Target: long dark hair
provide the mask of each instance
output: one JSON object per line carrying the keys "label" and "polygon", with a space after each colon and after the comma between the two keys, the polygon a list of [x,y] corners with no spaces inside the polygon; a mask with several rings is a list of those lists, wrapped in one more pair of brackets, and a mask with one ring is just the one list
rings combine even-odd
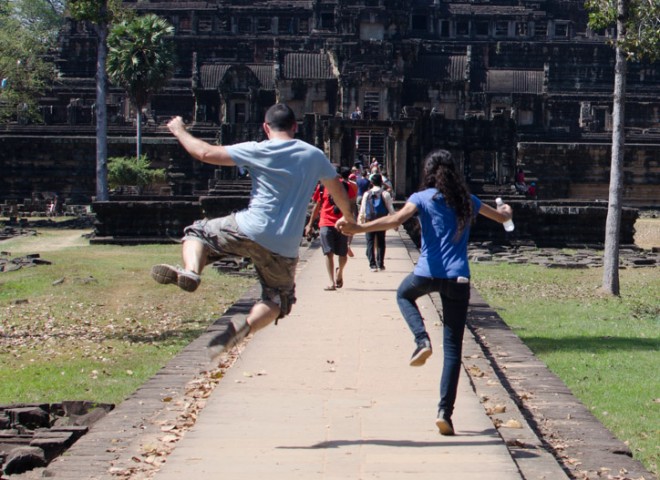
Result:
{"label": "long dark hair", "polygon": [[473,205],[470,193],[465,183],[463,176],[457,170],[456,165],[450,152],[443,149],[439,149],[431,152],[425,158],[421,188],[435,188],[443,195],[448,206],[455,211],[457,219],[458,230],[456,236],[457,239],[462,233],[473,221]]}

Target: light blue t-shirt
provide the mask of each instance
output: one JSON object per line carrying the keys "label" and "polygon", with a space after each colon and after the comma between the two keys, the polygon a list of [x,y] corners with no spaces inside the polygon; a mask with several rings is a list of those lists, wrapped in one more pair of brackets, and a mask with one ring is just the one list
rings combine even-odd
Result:
{"label": "light blue t-shirt", "polygon": [[252,181],[251,199],[248,208],[236,214],[236,220],[242,232],[257,243],[277,254],[291,258],[296,258],[306,218],[308,203],[319,180],[337,177],[336,170],[321,150],[303,141],[295,140],[267,140],[260,142],[245,142],[225,147],[237,166],[248,168]]}
{"label": "light blue t-shirt", "polygon": [[[455,237],[457,230],[457,221],[455,211],[447,205],[443,195],[434,188],[429,188],[411,195],[408,201],[416,205],[418,212],[418,218],[421,228],[421,250],[420,255],[413,274],[424,277],[443,278],[470,277],[470,273],[467,255],[467,249],[469,234],[469,226],[464,230],[459,238]],[[481,206],[481,202],[476,196],[472,195],[473,209],[475,217]]]}

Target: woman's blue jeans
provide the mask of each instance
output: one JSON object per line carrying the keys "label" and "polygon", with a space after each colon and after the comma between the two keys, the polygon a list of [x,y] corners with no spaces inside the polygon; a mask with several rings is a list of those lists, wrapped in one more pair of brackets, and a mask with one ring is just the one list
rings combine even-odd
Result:
{"label": "woman's blue jeans", "polygon": [[444,410],[447,416],[451,416],[454,408],[461,366],[462,350],[462,344],[470,296],[470,283],[459,283],[454,279],[446,279],[423,277],[411,273],[402,282],[397,291],[397,302],[401,312],[417,342],[428,337],[423,318],[416,303],[417,298],[433,292],[438,292],[442,301],[443,343],[444,360],[440,386],[440,396],[439,409]]}

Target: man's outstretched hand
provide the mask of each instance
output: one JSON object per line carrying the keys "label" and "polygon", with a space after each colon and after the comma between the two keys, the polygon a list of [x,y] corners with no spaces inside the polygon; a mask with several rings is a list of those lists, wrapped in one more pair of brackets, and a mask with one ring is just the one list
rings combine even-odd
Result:
{"label": "man's outstretched hand", "polygon": [[181,116],[175,116],[168,122],[167,126],[171,133],[176,136],[182,131],[185,131],[185,126]]}
{"label": "man's outstretched hand", "polygon": [[335,226],[342,234],[347,235],[352,235],[357,233],[361,233],[361,226],[356,223],[353,219],[349,220],[343,217],[336,222]]}

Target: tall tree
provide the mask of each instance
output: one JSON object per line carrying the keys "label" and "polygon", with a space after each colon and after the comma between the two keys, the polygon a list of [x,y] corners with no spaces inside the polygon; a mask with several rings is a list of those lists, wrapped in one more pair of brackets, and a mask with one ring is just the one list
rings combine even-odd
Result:
{"label": "tall tree", "polygon": [[615,50],[615,73],[613,97],[613,115],[612,150],[608,210],[606,223],[603,279],[602,290],[613,295],[620,295],[619,265],[620,232],[622,209],[623,175],[625,137],[625,105],[627,62],[640,60],[647,58],[653,61],[660,58],[660,2],[656,0],[587,0],[586,5],[590,12],[589,24],[595,31],[615,27],[615,36],[613,43]]}
{"label": "tall tree", "polygon": [[151,96],[164,86],[171,76],[175,65],[174,46],[171,38],[175,29],[165,20],[156,15],[150,14],[122,22],[114,26],[108,39],[109,48],[108,65],[108,73],[113,82],[125,89],[131,102],[137,111],[137,158],[141,158],[142,128],[142,111],[147,104]]}
{"label": "tall tree", "polygon": [[87,21],[94,25],[97,36],[96,94],[95,110],[96,122],[96,201],[105,201],[109,200],[109,193],[107,175],[107,105],[106,101],[107,95],[107,74],[106,70],[107,56],[107,39],[110,23],[122,12],[120,0],[68,0],[67,7],[72,18],[82,21]]}

